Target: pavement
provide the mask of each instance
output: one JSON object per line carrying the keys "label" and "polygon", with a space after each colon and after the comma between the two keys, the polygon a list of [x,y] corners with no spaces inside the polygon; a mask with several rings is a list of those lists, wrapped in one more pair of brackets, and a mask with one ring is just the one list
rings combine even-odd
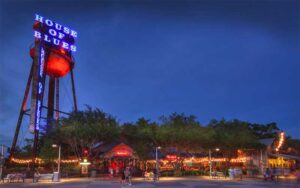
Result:
{"label": "pavement", "polygon": [[277,182],[266,182],[260,179],[245,179],[241,180],[217,179],[211,179],[207,177],[162,177],[158,182],[154,182],[149,180],[145,180],[141,178],[134,178],[132,182],[132,186],[127,185],[123,186],[120,183],[120,179],[114,178],[74,178],[62,179],[61,182],[51,182],[47,180],[42,181],[37,183],[32,183],[32,179],[28,179],[23,183],[6,183],[0,182],[0,188],[30,187],[35,188],[50,188],[54,187],[61,188],[132,188],[155,188],[159,187],[166,188],[179,188],[183,187],[188,188],[300,188],[300,184],[296,184],[298,183],[294,180],[288,179],[281,180]]}

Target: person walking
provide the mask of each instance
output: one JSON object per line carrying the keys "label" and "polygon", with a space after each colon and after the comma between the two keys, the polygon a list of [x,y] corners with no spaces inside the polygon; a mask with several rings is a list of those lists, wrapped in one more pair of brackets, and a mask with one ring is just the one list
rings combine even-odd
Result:
{"label": "person walking", "polygon": [[123,168],[121,171],[121,184],[122,186],[125,185],[125,171]]}
{"label": "person walking", "polygon": [[128,178],[129,186],[133,185],[132,184],[132,181],[133,171],[132,167],[130,167],[128,168],[129,172],[129,176]]}
{"label": "person walking", "polygon": [[153,170],[153,180],[154,182],[157,181],[158,177],[157,179],[157,169],[155,167]]}
{"label": "person walking", "polygon": [[277,172],[277,168],[274,167],[272,170],[272,172],[271,179],[276,182],[278,182],[279,178],[279,176]]}
{"label": "person walking", "polygon": [[131,182],[130,172],[129,167],[126,167],[126,168],[124,172],[125,176],[125,180],[128,184],[130,187],[132,185]]}
{"label": "person walking", "polygon": [[266,170],[264,174],[264,180],[267,181],[269,179],[271,179],[271,172],[269,168],[266,168]]}

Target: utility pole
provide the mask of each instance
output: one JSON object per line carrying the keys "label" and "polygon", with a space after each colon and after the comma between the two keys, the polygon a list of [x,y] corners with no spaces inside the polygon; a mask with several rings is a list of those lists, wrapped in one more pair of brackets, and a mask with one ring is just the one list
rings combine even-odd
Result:
{"label": "utility pole", "polygon": [[[210,174],[210,178],[212,178],[212,162],[211,153],[211,149],[209,149],[209,164]],[[218,148],[213,149],[217,152],[218,152],[221,150]]]}
{"label": "utility pole", "polygon": [[262,150],[260,150],[260,158],[261,172],[262,176],[264,173],[264,167],[263,154]]}

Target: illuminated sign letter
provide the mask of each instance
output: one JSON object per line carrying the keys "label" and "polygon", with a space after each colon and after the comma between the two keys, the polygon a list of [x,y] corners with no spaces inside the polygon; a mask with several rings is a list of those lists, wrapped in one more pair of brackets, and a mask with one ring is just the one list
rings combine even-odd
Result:
{"label": "illuminated sign letter", "polygon": [[77,32],[72,30],[71,32],[71,36],[76,37],[77,37]]}
{"label": "illuminated sign letter", "polygon": [[52,29],[49,29],[49,31],[50,35],[54,36],[58,35],[57,34],[56,30]]}
{"label": "illuminated sign letter", "polygon": [[59,40],[55,38],[53,38],[53,42],[55,45],[59,45],[60,44],[60,40]]}
{"label": "illuminated sign letter", "polygon": [[64,34],[59,32],[58,34],[58,38],[61,39],[65,36]]}
{"label": "illuminated sign letter", "polygon": [[62,47],[68,50],[69,48],[69,44],[65,42],[62,42]]}
{"label": "illuminated sign letter", "polygon": [[45,21],[46,25],[51,26],[53,26],[53,22],[51,20],[47,19]]}
{"label": "illuminated sign letter", "polygon": [[41,33],[37,31],[34,31],[34,37],[40,39],[41,37]]}
{"label": "illuminated sign letter", "polygon": [[35,19],[35,20],[39,22],[43,23],[43,17],[38,15],[37,13]]}
{"label": "illuminated sign letter", "polygon": [[48,37],[49,36],[45,34],[44,37],[44,41],[48,42],[52,42],[51,41]]}
{"label": "illuminated sign letter", "polygon": [[[74,38],[77,38],[78,34],[77,32],[69,28],[55,22],[49,19],[47,19],[37,14],[35,16],[35,21],[41,23],[35,23],[34,28],[34,37],[37,39],[41,39],[46,42],[48,43],[46,47],[48,47],[52,48],[53,46],[54,45],[65,49],[72,52],[76,52],[77,48],[74,44]],[[51,45],[49,47],[49,44],[53,44]]]}
{"label": "illuminated sign letter", "polygon": [[76,46],[72,45],[71,44],[70,49],[71,51],[76,52]]}
{"label": "illuminated sign letter", "polygon": [[62,29],[62,25],[55,23],[55,27],[57,30],[61,30]]}
{"label": "illuminated sign letter", "polygon": [[64,27],[64,33],[66,34],[70,34],[70,29],[66,27]]}

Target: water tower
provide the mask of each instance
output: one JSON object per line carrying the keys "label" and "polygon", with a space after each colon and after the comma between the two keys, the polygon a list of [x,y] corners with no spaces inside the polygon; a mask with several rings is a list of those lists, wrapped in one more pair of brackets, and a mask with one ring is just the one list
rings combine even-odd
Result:
{"label": "water tower", "polygon": [[[73,70],[74,66],[74,62],[72,54],[76,51],[75,40],[77,36],[77,32],[60,24],[36,14],[35,17],[35,21],[33,25],[35,41],[34,46],[30,50],[30,55],[33,60],[28,78],[23,100],[22,103],[14,136],[11,148],[10,159],[15,155],[15,151],[20,129],[24,115],[30,116],[30,120],[29,131],[34,134],[34,141],[32,159],[33,168],[37,155],[37,146],[39,135],[41,119],[47,119],[47,126],[51,126],[51,122],[54,120],[58,121],[60,113],[68,114],[68,113],[60,111],[59,106],[59,79],[70,73],[74,106],[73,110],[77,110]],[[30,106],[28,109],[27,105],[28,96],[31,88],[31,97]],[[46,86],[48,92],[47,103],[45,106],[46,101],[44,93]],[[46,117],[42,117],[42,110],[46,110]]]}

